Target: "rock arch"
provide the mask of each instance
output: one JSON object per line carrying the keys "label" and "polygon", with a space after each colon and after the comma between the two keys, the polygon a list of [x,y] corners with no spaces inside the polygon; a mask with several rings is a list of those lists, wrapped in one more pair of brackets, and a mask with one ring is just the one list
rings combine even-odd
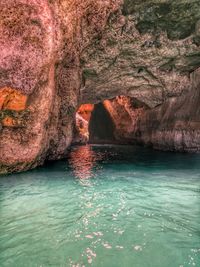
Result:
{"label": "rock arch", "polygon": [[200,57],[199,53],[200,37],[200,2],[187,0],[183,3],[177,3],[166,0],[164,5],[155,1],[101,0],[89,0],[85,1],[77,0],[39,0],[1,0],[0,5],[0,103],[4,101],[5,88],[11,88],[10,95],[17,90],[26,101],[25,109],[21,110],[15,110],[2,104],[0,112],[0,169],[2,173],[25,170],[36,167],[49,159],[58,159],[64,157],[73,137],[73,132],[76,110],[81,104],[88,103],[94,104],[122,95],[136,99],[151,108],[142,113],[137,123],[138,131],[136,137],[137,142],[152,144],[155,148],[184,151],[200,151],[199,138],[199,77]]}

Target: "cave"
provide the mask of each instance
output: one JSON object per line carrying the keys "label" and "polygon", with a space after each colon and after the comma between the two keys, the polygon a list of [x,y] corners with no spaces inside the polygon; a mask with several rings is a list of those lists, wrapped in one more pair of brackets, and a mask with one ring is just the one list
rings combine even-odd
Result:
{"label": "cave", "polygon": [[42,266],[93,267],[127,266],[180,267],[200,266],[200,174],[200,0],[4,0],[0,0],[0,267]]}
{"label": "cave", "polygon": [[74,143],[79,144],[83,144],[87,143],[94,144],[123,144],[134,143],[134,136],[138,135],[138,129],[137,124],[144,111],[148,109],[147,105],[136,99],[128,96],[118,96],[111,99],[107,99],[101,102],[94,104],[84,104],[80,106],[76,113],[76,117],[74,139]]}
{"label": "cave", "polygon": [[116,139],[115,138],[115,125],[113,120],[109,112],[105,107],[103,102],[99,102],[101,103],[93,104],[85,104],[81,105],[76,114],[75,138],[75,143],[88,143],[92,144],[93,143],[100,144],[111,143],[115,143]]}
{"label": "cave", "polygon": [[[78,135],[74,134],[76,111],[83,105],[87,104],[91,107],[102,104],[111,117],[113,124],[106,141],[112,139],[112,142],[150,144],[154,149],[184,152],[200,152],[200,139],[199,108],[200,58],[199,54],[200,38],[200,1],[185,0],[181,1],[157,1],[110,0],[106,1],[100,0],[75,1],[61,0],[47,1],[15,0],[1,0],[0,5],[0,12],[2,20],[0,24],[0,74],[0,173],[7,173],[18,172],[31,169],[41,165],[46,161],[65,158],[68,150],[73,142],[78,142]],[[130,108],[129,104],[120,102],[126,102],[126,96],[144,103],[149,108]],[[80,141],[89,142],[89,132],[84,130],[87,120],[80,122],[82,137]],[[106,137],[95,133],[96,137],[99,141]]]}
{"label": "cave", "polygon": [[102,103],[100,103],[95,105],[93,110],[91,116],[88,129],[89,131],[89,143],[114,143],[115,141],[115,137],[114,133],[115,127],[114,123],[109,113],[106,109]]}

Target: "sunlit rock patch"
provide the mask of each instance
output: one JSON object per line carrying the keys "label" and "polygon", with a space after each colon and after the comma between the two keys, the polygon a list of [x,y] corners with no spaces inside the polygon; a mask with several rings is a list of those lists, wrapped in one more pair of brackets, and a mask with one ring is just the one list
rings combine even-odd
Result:
{"label": "sunlit rock patch", "polygon": [[2,126],[13,127],[20,127],[25,126],[24,113],[22,112],[26,109],[27,101],[28,96],[24,95],[17,90],[9,87],[5,87],[1,89],[0,90],[0,117]]}
{"label": "sunlit rock patch", "polygon": [[121,143],[131,143],[135,142],[135,137],[137,129],[137,124],[141,117],[145,112],[145,111],[149,109],[147,105],[142,102],[137,100],[137,99],[126,96],[119,96],[115,98],[110,100],[105,100],[103,103],[105,107],[109,113],[113,121],[115,126],[114,135],[116,140]]}
{"label": "sunlit rock patch", "polygon": [[87,143],[89,140],[89,123],[91,116],[91,114],[94,108],[94,105],[92,104],[82,104],[76,113],[76,118],[75,133],[74,142],[77,143]]}
{"label": "sunlit rock patch", "polygon": [[25,110],[27,101],[27,96],[21,93],[17,90],[12,88],[7,87],[3,87],[5,88],[0,89],[0,110],[11,110],[20,111]]}
{"label": "sunlit rock patch", "polygon": [[13,127],[18,127],[22,126],[22,122],[19,120],[15,118],[13,118],[9,116],[5,116],[2,121],[2,126]]}

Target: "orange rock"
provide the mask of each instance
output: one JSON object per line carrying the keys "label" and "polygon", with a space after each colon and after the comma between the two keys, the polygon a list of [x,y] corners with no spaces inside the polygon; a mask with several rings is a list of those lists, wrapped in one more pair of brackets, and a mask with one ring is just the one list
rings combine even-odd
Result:
{"label": "orange rock", "polygon": [[78,114],[82,116],[85,120],[89,121],[91,116],[91,112],[93,111],[94,107],[94,105],[92,104],[84,104],[80,106],[77,112],[78,112]]}
{"label": "orange rock", "polygon": [[24,95],[17,90],[12,88],[6,87],[0,89],[0,110],[9,110],[20,111],[25,110],[26,107],[27,97],[28,96]]}
{"label": "orange rock", "polygon": [[13,119],[12,117],[6,116],[2,121],[2,125],[8,127],[14,127],[18,126],[18,124],[17,120]]}

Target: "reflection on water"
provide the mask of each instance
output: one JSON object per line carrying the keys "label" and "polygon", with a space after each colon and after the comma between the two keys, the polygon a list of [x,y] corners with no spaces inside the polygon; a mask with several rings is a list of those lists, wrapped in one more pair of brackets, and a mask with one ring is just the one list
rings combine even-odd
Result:
{"label": "reflection on water", "polygon": [[200,155],[163,153],[135,147],[106,146],[102,147],[81,146],[73,148],[69,155],[69,164],[64,161],[56,162],[29,172],[1,177],[0,182],[0,267],[47,267],[51,266],[66,267],[78,266],[111,267],[200,267]]}
{"label": "reflection on water", "polygon": [[94,176],[94,168],[96,164],[96,161],[100,159],[99,155],[93,151],[92,147],[88,145],[84,145],[86,146],[82,146],[76,147],[76,149],[71,151],[69,158],[69,162],[70,166],[72,169],[75,176],[76,177],[80,179],[88,179]]}

